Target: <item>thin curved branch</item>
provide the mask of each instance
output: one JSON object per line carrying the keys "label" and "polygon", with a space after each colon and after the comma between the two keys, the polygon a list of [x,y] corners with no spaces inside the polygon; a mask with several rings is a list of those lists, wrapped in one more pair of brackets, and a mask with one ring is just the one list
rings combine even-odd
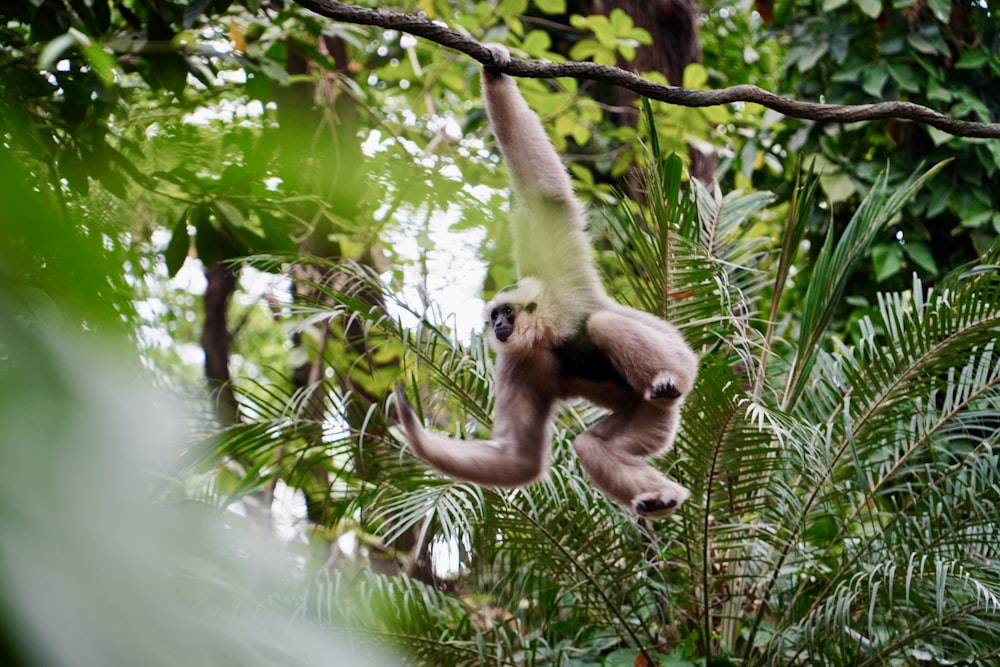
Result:
{"label": "thin curved branch", "polygon": [[[1000,123],[983,123],[955,119],[923,106],[908,102],[892,101],[862,105],[836,105],[801,101],[776,95],[755,86],[741,85],[710,91],[698,91],[655,83],[620,68],[585,62],[554,63],[513,59],[502,71],[513,76],[532,78],[556,78],[563,77],[594,80],[624,87],[648,98],[686,107],[703,107],[739,102],[756,103],[791,117],[810,120],[843,123],[873,120],[898,119],[923,123],[955,136],[978,138],[1000,138]],[[480,43],[465,35],[420,17],[391,11],[347,5],[333,0],[294,0],[297,4],[329,18],[345,22],[397,30],[421,37],[461,52],[484,64],[493,64],[490,52]]]}

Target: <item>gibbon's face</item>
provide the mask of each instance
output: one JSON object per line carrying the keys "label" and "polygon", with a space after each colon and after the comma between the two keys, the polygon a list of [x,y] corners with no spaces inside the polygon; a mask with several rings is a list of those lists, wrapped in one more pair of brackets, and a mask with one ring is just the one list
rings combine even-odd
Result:
{"label": "gibbon's face", "polygon": [[[531,319],[530,315],[535,312],[540,291],[540,284],[533,277],[521,280],[517,285],[503,289],[497,294],[496,298],[487,305],[484,313],[486,322],[492,327],[495,338],[501,343],[506,343],[513,335],[516,339],[510,343],[520,342],[529,343],[531,336],[525,337],[526,327],[530,328]],[[518,340],[524,338],[523,342]]]}
{"label": "gibbon's face", "polygon": [[513,304],[506,303],[499,304],[490,311],[489,317],[496,339],[505,343],[514,331],[514,323],[517,313],[517,309]]}
{"label": "gibbon's face", "polygon": [[519,323],[520,327],[519,336],[524,340],[526,333],[525,327],[530,327],[531,315],[538,305],[532,301],[524,305],[505,301],[498,303],[490,309],[488,316],[495,338],[502,343],[507,342],[515,332],[515,322]]}

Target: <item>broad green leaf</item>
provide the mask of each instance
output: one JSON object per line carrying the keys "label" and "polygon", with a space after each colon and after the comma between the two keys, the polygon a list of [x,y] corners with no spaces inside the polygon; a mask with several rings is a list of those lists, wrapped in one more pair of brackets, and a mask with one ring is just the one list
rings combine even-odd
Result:
{"label": "broad green leaf", "polygon": [[882,0],[854,0],[855,4],[860,8],[863,13],[872,18],[876,18],[882,13]]}
{"label": "broad green leaf", "polygon": [[983,48],[967,51],[955,62],[955,69],[977,69],[987,63],[989,56]]}
{"label": "broad green leaf", "polygon": [[597,40],[601,45],[610,49],[615,47],[618,40],[618,35],[611,23],[602,15],[597,17],[593,17],[589,24],[591,29]]}
{"label": "broad green leaf", "polygon": [[76,39],[71,33],[65,33],[49,41],[42,50],[38,60],[38,69],[45,70],[51,69],[64,53],[76,44]]}
{"label": "broad green leaf", "polygon": [[548,52],[551,47],[551,38],[548,32],[540,30],[531,30],[525,37],[521,45],[522,49],[529,54],[535,56],[541,56]]}
{"label": "broad green leaf", "polygon": [[624,35],[634,27],[633,19],[623,10],[619,8],[614,8],[608,16],[610,25],[614,30],[614,33],[619,36]]}
{"label": "broad green leaf", "polygon": [[954,95],[948,86],[942,84],[941,80],[935,76],[931,76],[927,81],[927,93],[928,99],[946,102],[950,102],[954,99]]}
{"label": "broad green leaf", "polygon": [[83,47],[81,51],[88,64],[93,70],[106,88],[113,86],[115,82],[116,61],[114,56],[97,43],[92,43]]}
{"label": "broad green leaf", "polygon": [[163,258],[167,265],[167,274],[171,277],[176,276],[183,266],[191,247],[191,238],[188,234],[187,223],[188,209],[185,209],[170,235],[170,242],[163,254]]}
{"label": "broad green leaf", "polygon": [[931,138],[935,146],[939,146],[951,142],[957,138],[952,134],[941,130],[928,125],[925,129]]}
{"label": "broad green leaf", "polygon": [[826,42],[822,42],[814,46],[808,48],[803,51],[797,63],[800,72],[804,73],[814,67],[827,52],[830,45]]}
{"label": "broad green leaf", "polygon": [[926,77],[920,77],[914,68],[907,64],[889,60],[887,64],[889,72],[901,89],[910,92],[917,92],[921,90],[923,82],[926,82]]}
{"label": "broad green leaf", "polygon": [[236,227],[242,227],[245,223],[245,217],[241,211],[234,205],[224,199],[217,199],[211,204],[218,215],[229,225]]}
{"label": "broad green leaf", "polygon": [[834,71],[831,76],[832,80],[838,82],[853,82],[860,78],[871,65],[867,60],[852,58],[842,67]]}
{"label": "broad green leaf", "polygon": [[683,78],[683,87],[691,89],[701,89],[708,83],[708,70],[702,63],[691,63],[685,67]]}
{"label": "broad green leaf", "polygon": [[559,15],[564,14],[566,10],[566,0],[534,0],[534,4],[542,13]]}
{"label": "broad green leaf", "polygon": [[881,98],[885,84],[889,77],[889,73],[885,68],[885,61],[871,64],[864,72],[862,79],[862,89],[872,97]]}
{"label": "broad green leaf", "polygon": [[840,202],[845,201],[854,195],[857,189],[854,181],[848,173],[838,171],[836,172],[828,172],[821,174],[819,179],[823,191],[832,202]]}
{"label": "broad green leaf", "polygon": [[1000,141],[993,140],[991,141],[985,141],[977,147],[982,151],[985,151],[989,158],[984,158],[983,162],[987,164],[991,164],[994,170],[1000,170]]}
{"label": "broad green leaf", "polygon": [[594,40],[588,39],[584,39],[574,45],[570,51],[570,58],[574,60],[581,61],[592,60],[600,64],[613,65],[615,60],[614,52],[606,48]]}
{"label": "broad green leaf", "polygon": [[952,0],[928,0],[927,4],[931,9],[936,19],[943,24],[948,24],[951,15],[952,7]]}
{"label": "broad green leaf", "polygon": [[932,275],[938,274],[938,268],[932,252],[927,244],[923,242],[917,241],[915,242],[907,242],[901,246],[905,254],[916,264],[926,272]]}
{"label": "broad green leaf", "polygon": [[902,269],[903,251],[899,243],[888,243],[886,244],[880,244],[872,246],[872,260],[875,271],[875,278],[877,282],[882,282],[887,278],[896,274]]}
{"label": "broad green leaf", "polygon": [[906,47],[905,36],[898,33],[892,33],[884,36],[878,43],[878,49],[880,54],[885,55],[897,55],[903,52]]}
{"label": "broad green leaf", "polygon": [[497,10],[499,14],[506,16],[507,15],[513,15],[515,16],[524,14],[528,7],[528,0],[502,0]]}
{"label": "broad green leaf", "polygon": [[221,250],[223,243],[216,228],[211,223],[211,211],[208,204],[197,204],[191,208],[188,217],[190,224],[195,227],[196,232],[195,241],[195,247],[199,258],[206,268],[211,268],[219,259],[224,259]]}
{"label": "broad green leaf", "polygon": [[907,40],[912,48],[924,54],[934,54],[936,51],[934,44],[923,35],[916,33],[911,33],[907,35]]}
{"label": "broad green leaf", "polygon": [[652,36],[645,28],[636,27],[628,32],[625,37],[643,45],[653,45],[653,40]]}
{"label": "broad green leaf", "polygon": [[987,209],[964,215],[961,221],[961,226],[968,228],[978,228],[983,226],[990,222],[993,216],[993,211]]}

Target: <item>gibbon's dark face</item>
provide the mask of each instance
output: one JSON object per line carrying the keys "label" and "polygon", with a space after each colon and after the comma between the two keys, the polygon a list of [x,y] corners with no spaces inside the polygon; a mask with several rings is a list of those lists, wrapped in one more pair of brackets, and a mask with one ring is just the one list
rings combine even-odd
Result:
{"label": "gibbon's dark face", "polygon": [[498,304],[490,313],[490,321],[492,325],[494,334],[499,342],[505,342],[512,335],[514,328],[514,321],[516,316],[517,310],[512,304]]}
{"label": "gibbon's dark face", "polygon": [[[484,319],[492,328],[497,341],[501,343],[508,341],[515,332],[515,321],[522,317],[529,317],[518,324],[519,336],[523,334],[526,326],[531,324],[530,316],[538,308],[538,296],[541,292],[541,286],[538,280],[530,277],[521,280],[518,284],[507,287],[499,291],[495,299],[487,304],[484,310]],[[521,343],[526,341],[513,341]]]}

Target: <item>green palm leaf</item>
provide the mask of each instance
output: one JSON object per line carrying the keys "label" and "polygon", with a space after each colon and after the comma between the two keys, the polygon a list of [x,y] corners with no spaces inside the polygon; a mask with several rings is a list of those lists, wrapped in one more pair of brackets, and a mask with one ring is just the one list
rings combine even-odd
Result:
{"label": "green palm leaf", "polygon": [[796,356],[789,377],[783,405],[787,409],[798,401],[822,340],[841,300],[849,277],[881,230],[924,183],[942,169],[946,163],[942,162],[932,167],[921,175],[913,175],[890,191],[888,170],[882,173],[860,205],[845,229],[836,240],[832,227],[817,258],[800,312],[801,324]]}

